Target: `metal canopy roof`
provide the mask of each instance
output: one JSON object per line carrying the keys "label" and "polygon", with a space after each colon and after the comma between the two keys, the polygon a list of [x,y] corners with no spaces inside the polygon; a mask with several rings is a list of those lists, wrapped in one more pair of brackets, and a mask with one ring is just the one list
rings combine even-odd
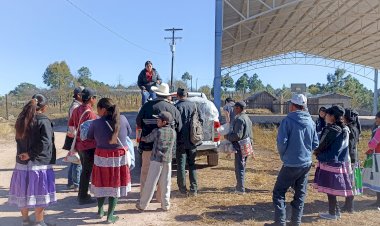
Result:
{"label": "metal canopy roof", "polygon": [[333,59],[345,61],[376,68],[380,68],[380,37],[379,33],[380,5],[380,0],[224,0],[223,7],[222,67],[226,68],[243,63],[262,59],[291,52],[300,52]]}

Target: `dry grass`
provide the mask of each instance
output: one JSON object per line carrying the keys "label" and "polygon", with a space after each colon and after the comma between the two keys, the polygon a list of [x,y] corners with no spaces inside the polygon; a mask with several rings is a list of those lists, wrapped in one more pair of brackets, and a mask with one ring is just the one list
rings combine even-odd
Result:
{"label": "dry grass", "polygon": [[270,110],[266,109],[256,108],[254,109],[248,109],[245,111],[249,114],[266,115],[271,115],[273,114]]}
{"label": "dry grass", "polygon": [[[219,165],[214,167],[207,167],[205,157],[200,157],[197,161],[198,169],[199,196],[186,198],[179,195],[176,183],[175,175],[173,175],[172,185],[173,194],[172,192],[173,211],[170,212],[173,219],[173,225],[187,224],[190,225],[203,225],[207,224],[218,225],[262,225],[273,220],[272,191],[279,170],[282,164],[275,149],[276,130],[271,131],[266,129],[264,130],[256,126],[254,130],[255,140],[255,146],[256,154],[255,159],[250,158],[247,162],[246,177],[246,186],[248,190],[245,195],[232,194],[235,185],[234,164],[234,160],[226,157],[225,154],[220,154]],[[356,202],[355,207],[357,212],[353,214],[343,214],[341,220],[329,222],[318,217],[318,213],[328,209],[326,195],[315,191],[309,186],[304,213],[303,221],[305,225],[379,225],[378,211],[367,207],[375,198],[374,193],[368,192],[364,195],[355,197]],[[366,143],[368,133],[364,131],[363,136],[362,143]],[[292,193],[287,193],[287,201],[292,200]],[[314,167],[310,174],[310,180],[312,181],[314,177]],[[341,204],[344,199],[339,198]]]}
{"label": "dry grass", "polygon": [[275,142],[276,140],[277,134],[278,132],[277,127],[269,128],[263,127],[258,125],[254,125],[253,129],[253,133],[254,141],[255,145],[259,147],[261,149],[267,149],[265,150],[275,151],[277,147]]}
{"label": "dry grass", "polygon": [[8,140],[10,138],[14,138],[15,133],[14,124],[15,123],[9,122],[1,122],[0,125],[0,140]]}

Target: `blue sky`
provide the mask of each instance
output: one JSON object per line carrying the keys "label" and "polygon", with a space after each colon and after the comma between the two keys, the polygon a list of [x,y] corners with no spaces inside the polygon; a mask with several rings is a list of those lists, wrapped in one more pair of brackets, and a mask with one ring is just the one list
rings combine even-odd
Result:
{"label": "blue sky", "polygon": [[[21,83],[27,82],[35,84],[39,87],[46,87],[42,80],[42,75],[48,65],[56,61],[66,60],[74,76],[80,67],[87,66],[91,71],[94,79],[113,85],[118,84],[120,78],[122,85],[130,85],[136,82],[138,74],[143,67],[146,60],[150,60],[166,82],[170,77],[171,57],[169,42],[163,38],[172,35],[164,28],[184,28],[176,35],[184,38],[177,42],[175,57],[174,72],[175,77],[179,78],[184,72],[188,72],[198,79],[198,88],[202,85],[212,85],[214,68],[214,29],[215,1],[209,0],[195,0],[189,1],[167,0],[162,1],[152,0],[141,1],[121,0],[100,1],[96,0],[13,0],[0,2],[0,95],[4,95]],[[307,85],[318,82],[326,83],[326,73],[333,73],[335,69],[309,66],[277,66],[248,72],[249,76],[256,72],[264,84],[270,84],[276,88],[293,83],[307,83]],[[110,32],[86,16],[70,4],[70,1],[116,33],[124,37],[127,41]],[[369,88],[374,89],[370,80],[356,77]]]}

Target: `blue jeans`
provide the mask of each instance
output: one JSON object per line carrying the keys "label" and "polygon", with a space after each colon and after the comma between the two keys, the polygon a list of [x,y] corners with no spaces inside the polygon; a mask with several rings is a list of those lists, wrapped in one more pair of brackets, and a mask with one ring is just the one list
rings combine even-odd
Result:
{"label": "blue jeans", "polygon": [[78,164],[70,163],[69,169],[68,172],[68,186],[74,185],[75,187],[79,187],[80,177],[82,169],[82,166]]}
{"label": "blue jeans", "polygon": [[236,149],[235,158],[235,162],[234,160],[235,165],[235,169],[236,183],[237,181],[236,187],[236,191],[245,192],[244,181],[245,183],[245,169],[247,158],[248,157],[245,157],[243,158],[240,148],[241,147],[237,144],[233,144],[235,151]]}
{"label": "blue jeans", "polygon": [[147,102],[149,98],[155,99],[156,97],[156,93],[152,92],[154,91],[149,91],[143,90],[142,92],[141,90],[142,100],[142,105],[146,103]]}
{"label": "blue jeans", "polygon": [[286,210],[285,195],[290,186],[294,188],[295,192],[294,197],[291,203],[292,209],[291,221],[292,225],[300,225],[302,216],[303,215],[304,201],[306,197],[307,191],[308,177],[311,165],[306,167],[290,167],[282,166],[277,178],[274,188],[273,193],[273,202],[275,210],[275,223],[278,225],[286,225]]}

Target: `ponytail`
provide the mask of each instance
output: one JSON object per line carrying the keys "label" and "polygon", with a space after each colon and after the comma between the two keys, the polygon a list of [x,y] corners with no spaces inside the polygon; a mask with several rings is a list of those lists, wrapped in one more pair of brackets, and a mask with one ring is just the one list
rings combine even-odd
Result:
{"label": "ponytail", "polygon": [[113,127],[113,132],[112,137],[110,141],[111,144],[116,144],[120,129],[120,113],[118,108],[116,104],[109,108],[111,109],[107,109],[107,112],[109,113],[111,120],[111,124],[110,122],[112,129]]}
{"label": "ponytail", "polygon": [[38,100],[36,99],[32,99],[24,106],[21,112],[18,116],[15,124],[16,136],[16,140],[23,139],[27,134],[29,129],[33,122],[34,117],[36,113],[37,109]]}
{"label": "ponytail", "polygon": [[31,125],[33,125],[35,116],[37,111],[44,109],[48,102],[46,97],[44,95],[40,94],[34,94],[32,98],[23,108],[21,112],[18,116],[15,124],[16,136],[16,140],[21,139],[22,139],[26,136]]}
{"label": "ponytail", "polygon": [[105,119],[109,122],[111,127],[113,131],[111,139],[109,141],[110,144],[117,144],[118,142],[118,137],[120,129],[120,114],[119,109],[117,105],[113,103],[112,99],[108,98],[103,98],[98,101],[97,107],[101,109],[103,108],[107,111]]}

